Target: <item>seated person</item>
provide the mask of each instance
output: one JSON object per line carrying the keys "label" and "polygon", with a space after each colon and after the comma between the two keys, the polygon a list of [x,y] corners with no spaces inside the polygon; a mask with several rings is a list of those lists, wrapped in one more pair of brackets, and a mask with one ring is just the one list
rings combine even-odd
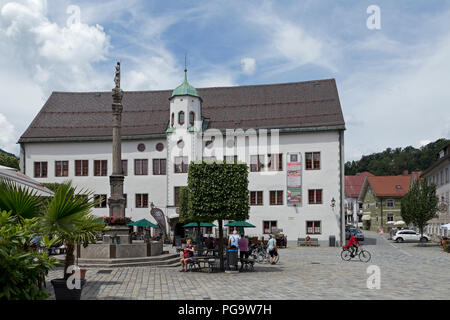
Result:
{"label": "seated person", "polygon": [[192,244],[192,240],[188,238],[186,246],[184,249],[183,256],[180,261],[181,262],[182,270],[179,271],[182,272],[186,272],[188,271],[187,267],[189,262],[192,261],[194,254],[194,247]]}

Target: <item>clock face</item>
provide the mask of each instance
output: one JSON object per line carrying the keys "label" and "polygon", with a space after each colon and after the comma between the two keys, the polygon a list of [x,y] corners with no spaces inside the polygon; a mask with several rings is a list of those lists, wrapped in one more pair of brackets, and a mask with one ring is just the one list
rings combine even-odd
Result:
{"label": "clock face", "polygon": [[158,143],[156,146],[156,150],[160,152],[164,150],[164,144],[162,143]]}
{"label": "clock face", "polygon": [[184,142],[181,138],[177,143],[177,145],[181,150],[184,146]]}
{"label": "clock face", "polygon": [[138,150],[138,151],[142,152],[145,151],[146,147],[145,148],[145,144],[141,144],[143,143],[139,144],[137,148]]}

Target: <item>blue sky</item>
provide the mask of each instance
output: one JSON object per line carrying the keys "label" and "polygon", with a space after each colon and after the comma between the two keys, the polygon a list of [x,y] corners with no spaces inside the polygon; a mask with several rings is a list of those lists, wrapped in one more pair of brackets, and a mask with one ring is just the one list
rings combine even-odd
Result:
{"label": "blue sky", "polygon": [[[331,0],[281,1],[155,1],[133,0],[90,1],[42,0],[0,1],[0,105],[0,127],[4,128],[0,140],[0,147],[18,154],[17,140],[31,122],[52,91],[86,91],[109,90],[113,87],[114,63],[121,59],[123,72],[122,87],[126,90],[174,89],[183,79],[184,60],[187,53],[190,84],[203,87],[292,82],[332,78],[336,79],[347,127],[345,140],[346,160],[357,160],[361,155],[383,150],[388,147],[419,146],[442,137],[450,138],[450,93],[449,86],[450,54],[450,1]],[[367,9],[371,4],[380,7],[381,30],[367,29]]]}

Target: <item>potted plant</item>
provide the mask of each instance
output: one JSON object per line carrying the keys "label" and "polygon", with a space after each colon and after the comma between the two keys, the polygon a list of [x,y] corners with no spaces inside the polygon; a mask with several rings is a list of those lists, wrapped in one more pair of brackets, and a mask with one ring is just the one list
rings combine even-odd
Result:
{"label": "potted plant", "polygon": [[97,203],[88,198],[93,195],[90,193],[86,196],[82,196],[81,192],[75,194],[75,189],[70,182],[64,182],[56,191],[54,197],[48,200],[46,205],[46,209],[41,219],[41,225],[47,234],[55,236],[64,243],[67,248],[63,276],[61,279],[54,279],[51,282],[55,290],[55,296],[57,300],[80,300],[83,286],[87,283],[85,279],[79,279],[80,283],[79,287],[72,288],[70,284],[74,272],[75,258],[74,252],[76,243],[81,243],[85,247],[90,243],[94,242],[96,233],[103,229],[103,225],[96,217],[91,214],[91,210]]}

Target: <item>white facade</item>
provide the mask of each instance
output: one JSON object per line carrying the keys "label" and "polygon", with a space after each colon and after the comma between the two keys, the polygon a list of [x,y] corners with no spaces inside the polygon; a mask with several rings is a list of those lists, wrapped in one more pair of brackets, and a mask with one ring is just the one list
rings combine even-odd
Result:
{"label": "white facade", "polygon": [[[263,205],[251,206],[249,222],[255,225],[256,229],[246,229],[248,235],[263,236],[263,221],[277,221],[277,228],[282,229],[289,241],[306,235],[306,221],[321,221],[321,233],[311,236],[327,242],[330,234],[339,238],[340,230],[340,181],[339,158],[339,133],[335,131],[323,131],[286,134],[280,134],[280,142],[279,153],[283,153],[283,171],[249,172],[249,191],[263,191]],[[173,139],[151,139],[138,141],[122,141],[122,160],[128,160],[128,172],[124,184],[124,192],[127,196],[126,216],[132,217],[134,221],[145,218],[155,223],[150,214],[150,208],[135,208],[135,194],[148,194],[148,204],[152,202],[170,218],[177,216],[174,204],[174,188],[187,185],[187,173],[174,173],[173,160],[167,155],[177,147],[167,147]],[[40,182],[62,182],[69,179],[80,189],[87,189],[96,194],[110,196],[109,176],[112,171],[112,142],[56,142],[52,143],[29,143],[23,145],[23,154],[25,161],[25,173],[33,178],[34,162],[48,162],[48,178],[34,178]],[[300,152],[304,160],[306,152],[321,152],[321,170],[303,170],[302,192],[303,196],[302,206],[294,207],[286,205],[286,195],[287,189],[286,154]],[[152,159],[167,159],[167,175],[153,175]],[[94,160],[108,160],[108,176],[93,176]],[[148,175],[138,176],[134,174],[134,159],[148,159]],[[75,176],[75,160],[89,160],[89,173],[87,177]],[[69,161],[68,177],[55,177],[55,161]],[[308,204],[308,193],[310,189],[322,189],[322,204]],[[269,191],[283,191],[283,205],[269,205]],[[94,213],[99,216],[109,216],[109,208],[95,208]],[[160,152],[156,150],[156,143],[164,143],[164,150]],[[247,150],[244,161],[249,165],[251,151]],[[143,142],[146,151],[139,152],[136,147]],[[193,160],[200,160],[201,155],[196,154]],[[333,210],[331,204],[333,197],[336,202]]]}
{"label": "white facade", "polygon": [[[173,235],[178,216],[175,200],[175,188],[187,185],[188,172],[175,172],[175,158],[180,157],[188,157],[188,161],[199,161],[214,158],[221,161],[227,156],[237,156],[237,161],[247,163],[250,168],[251,156],[264,156],[265,169],[260,172],[249,172],[249,192],[262,192],[262,203],[250,206],[250,217],[248,221],[257,227],[253,229],[246,229],[246,235],[260,237],[278,230],[285,234],[288,240],[296,242],[297,238],[309,236],[327,244],[330,236],[334,235],[338,241],[344,228],[344,181],[343,126],[321,126],[305,128],[280,128],[275,131],[267,130],[216,130],[212,128],[205,131],[202,113],[202,100],[185,79],[184,89],[193,90],[193,94],[173,94],[167,103],[170,107],[168,122],[169,126],[165,134],[158,134],[151,138],[128,137],[122,141],[122,160],[128,160],[128,168],[124,183],[124,192],[127,200],[126,215],[136,221],[144,218],[156,223],[150,213],[150,203],[162,210],[173,229],[168,231]],[[40,182],[62,182],[70,179],[77,188],[91,190],[94,194],[110,196],[109,176],[112,172],[112,142],[95,138],[85,139],[74,138],[67,142],[21,141],[21,161],[22,171]],[[293,207],[287,204],[287,169],[288,155],[295,153],[300,154],[302,165],[302,203]],[[282,170],[274,171],[267,171],[268,154],[282,154]],[[305,162],[306,153],[320,154],[320,165],[313,170],[306,169]],[[75,176],[75,160],[88,160],[88,177]],[[95,160],[107,160],[108,173],[104,176],[94,176],[94,164]],[[58,161],[67,161],[69,165],[67,177],[56,177],[54,164]],[[148,159],[148,175],[135,175],[135,160]],[[153,175],[153,159],[166,159],[165,175]],[[41,178],[34,175],[36,162],[47,162],[47,176]],[[136,208],[136,198],[138,194],[148,194],[148,202],[145,208]],[[282,202],[270,205],[270,191],[282,192]],[[317,199],[322,199],[316,204],[309,203],[309,190],[317,190]],[[101,216],[109,216],[109,208],[94,208],[94,214]],[[269,223],[273,229],[276,222],[276,228],[268,231],[263,227]],[[164,149],[160,151],[156,149],[157,144],[164,144]],[[138,151],[139,144],[145,145],[145,150]],[[209,141],[213,141],[212,147],[206,146]],[[184,113],[184,118],[180,122],[180,113]]]}

